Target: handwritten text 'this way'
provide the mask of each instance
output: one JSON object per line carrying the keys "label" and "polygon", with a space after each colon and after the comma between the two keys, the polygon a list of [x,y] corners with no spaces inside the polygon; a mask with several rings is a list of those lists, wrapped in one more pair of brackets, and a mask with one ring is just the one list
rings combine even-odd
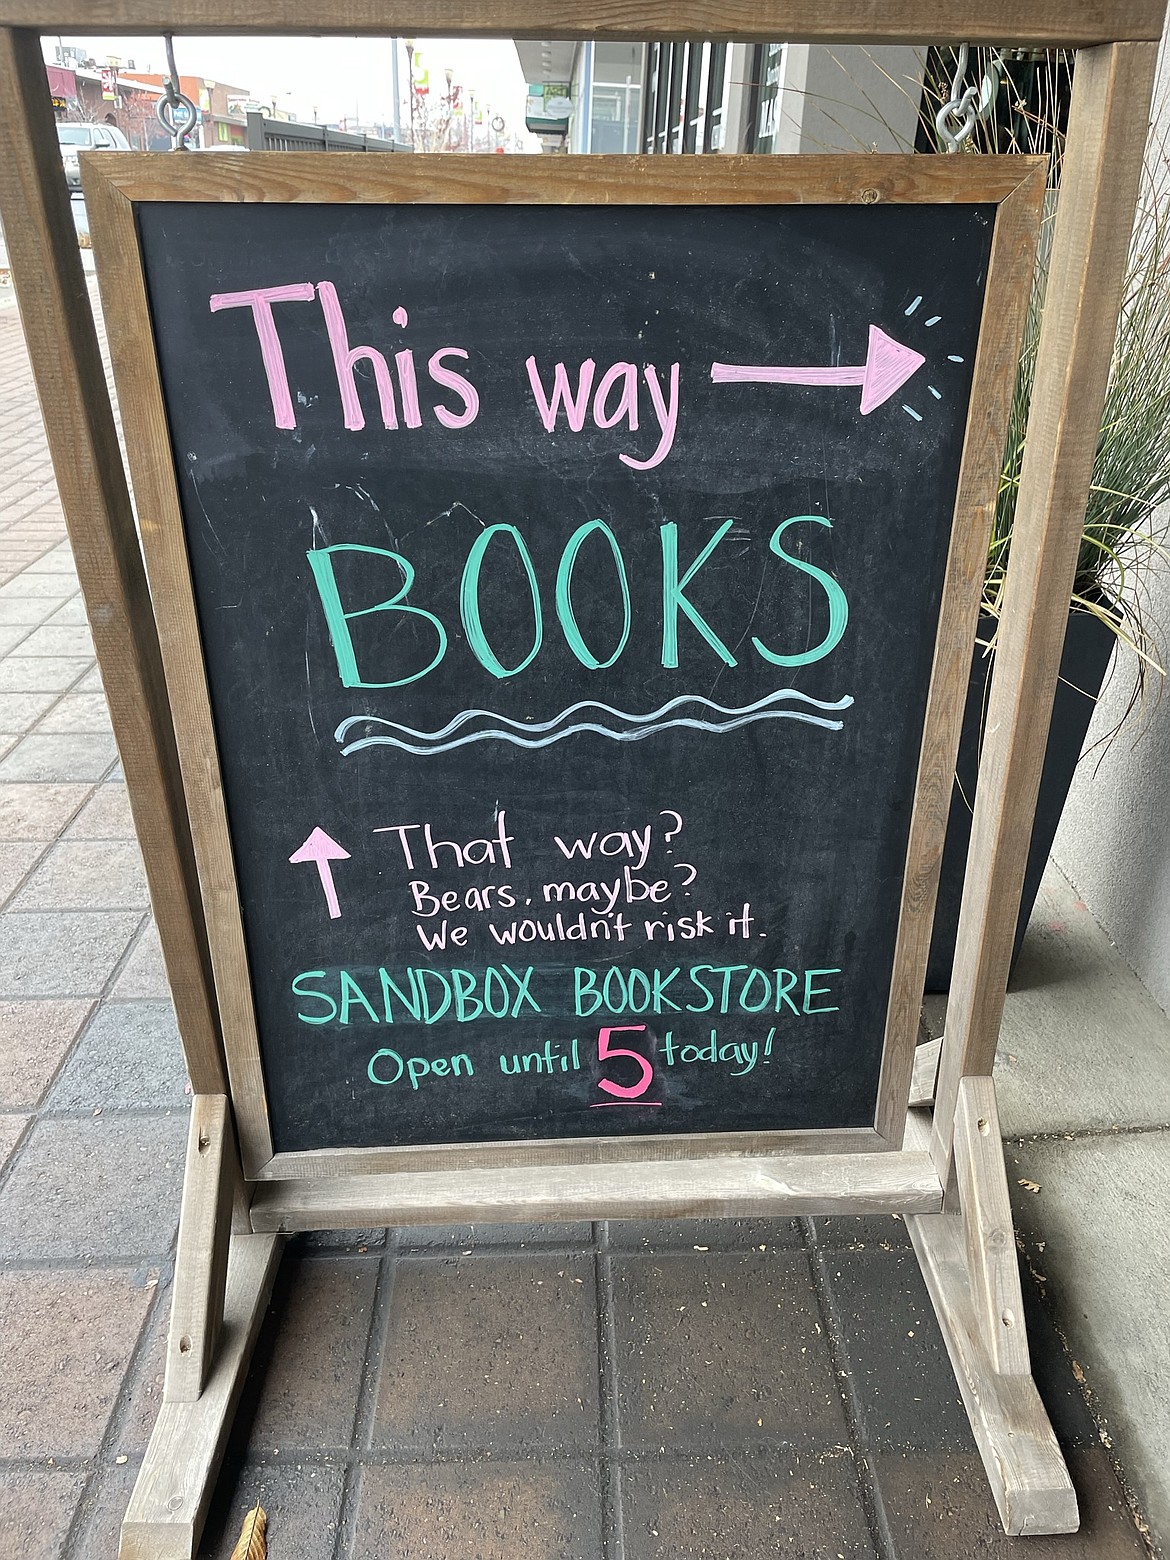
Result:
{"label": "handwritten text 'this way'", "polygon": [[[250,308],[276,428],[293,430],[298,424],[273,305],[317,302],[324,322],[346,430],[359,431],[367,426],[355,369],[359,363],[369,364],[384,429],[420,429],[424,422],[419,366],[409,345],[393,353],[393,369],[386,354],[372,345],[352,344],[337,289],[331,281],[303,282],[210,295],[211,313]],[[555,433],[562,413],[569,432],[581,433],[590,417],[597,429],[606,430],[622,424],[631,435],[649,418],[656,424],[656,446],[645,460],[623,451],[618,459],[635,470],[648,470],[664,462],[672,447],[678,423],[680,365],[674,362],[662,376],[653,363],[640,370],[633,362],[614,362],[595,382],[596,362],[588,358],[578,365],[575,388],[563,361],[552,366],[550,389],[534,355],[524,362],[536,411],[547,433]],[[460,430],[474,423],[480,412],[480,394],[467,375],[450,365],[453,360],[466,364],[470,354],[462,347],[444,346],[426,359],[425,375],[444,397],[431,401],[430,413],[445,429]],[[390,317],[403,330],[410,323],[406,309],[400,306]],[[642,406],[643,387],[650,404]]]}

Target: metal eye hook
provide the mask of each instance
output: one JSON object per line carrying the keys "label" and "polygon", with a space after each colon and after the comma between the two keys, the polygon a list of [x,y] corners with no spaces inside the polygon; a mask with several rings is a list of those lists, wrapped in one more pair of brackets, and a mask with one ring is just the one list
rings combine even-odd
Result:
{"label": "metal eye hook", "polygon": [[940,107],[935,117],[935,128],[947,152],[956,153],[972,135],[977,122],[987,117],[998,95],[1002,74],[1002,57],[998,51],[992,51],[980,82],[964,89],[963,85],[969,62],[969,45],[963,44],[958,47],[955,73],[952,81],[950,99]]}
{"label": "metal eye hook", "polygon": [[169,72],[169,76],[164,82],[164,95],[159,101],[156,112],[160,122],[170,137],[173,151],[186,151],[188,137],[192,134],[197,120],[197,109],[191,99],[181,92],[175,60],[172,35],[168,33],[164,37]]}

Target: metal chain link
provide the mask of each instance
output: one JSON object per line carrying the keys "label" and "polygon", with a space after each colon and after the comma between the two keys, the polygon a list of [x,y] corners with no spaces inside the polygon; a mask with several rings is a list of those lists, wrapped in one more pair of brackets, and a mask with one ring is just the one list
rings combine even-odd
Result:
{"label": "metal chain link", "polygon": [[187,140],[194,130],[197,120],[196,105],[180,89],[174,54],[172,34],[165,34],[164,38],[169,72],[169,76],[163,83],[164,96],[160,99],[156,110],[158,119],[170,137],[173,151],[187,150]]}
{"label": "metal chain link", "polygon": [[972,135],[978,121],[987,117],[998,95],[1002,73],[1003,59],[998,51],[992,51],[980,83],[963,89],[969,61],[969,46],[965,44],[958,47],[956,69],[952,82],[950,99],[941,106],[935,118],[935,128],[948,154],[957,152]]}

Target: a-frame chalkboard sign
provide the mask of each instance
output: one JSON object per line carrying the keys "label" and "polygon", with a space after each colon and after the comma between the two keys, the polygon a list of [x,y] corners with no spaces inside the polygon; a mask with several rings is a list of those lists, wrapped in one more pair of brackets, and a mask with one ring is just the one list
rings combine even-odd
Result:
{"label": "a-frame chalkboard sign", "polygon": [[[977,7],[963,19],[965,41],[1056,41],[1082,48],[946,1042],[915,1050],[917,1016],[964,686],[1046,176],[1033,159],[510,159],[93,157],[84,174],[150,586],[149,596],[66,206],[35,31],[97,25],[82,0],[0,0],[0,194],[62,493],[125,765],[195,1093],[163,1406],[123,1529],[124,1557],[191,1556],[285,1231],[417,1222],[890,1210],[906,1215],[1007,1530],[1066,1532],[1078,1521],[1071,1483],[1031,1380],[991,1071],[1032,806],[1113,328],[1161,16],[1152,0],[1130,0],[1108,24],[1089,6]],[[841,0],[808,19],[779,6],[544,17],[541,34],[872,39],[871,23]],[[530,32],[518,11],[338,0],[329,29]],[[113,30],[239,27],[228,1],[104,0],[99,24]],[[882,39],[956,39],[955,23],[900,3]],[[265,0],[249,28],[303,29],[297,6]]]}
{"label": "a-frame chalkboard sign", "polygon": [[1029,159],[459,159],[199,160],[162,157],[92,163],[87,197],[199,867],[244,1168],[265,1198],[280,1184],[419,1170],[489,1190],[490,1173],[523,1164],[529,1197],[566,1166],[667,1161],[692,1186],[697,1162],[728,1154],[746,1175],[756,1154],[841,1154],[838,1172],[900,1146],[918,1021],[929,882],[940,845],[936,777],[947,773],[1032,261],[1045,167]]}

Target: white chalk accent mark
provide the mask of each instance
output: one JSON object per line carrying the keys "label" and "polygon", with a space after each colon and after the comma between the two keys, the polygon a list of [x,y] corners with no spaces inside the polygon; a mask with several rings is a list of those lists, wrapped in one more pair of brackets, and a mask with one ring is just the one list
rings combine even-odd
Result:
{"label": "white chalk accent mark", "polygon": [[[782,699],[798,700],[823,711],[840,711],[853,706],[852,695],[830,703],[791,689],[780,689],[743,708],[727,708],[699,695],[681,695],[648,714],[631,714],[594,701],[580,701],[545,723],[522,722],[485,710],[464,711],[438,731],[425,732],[379,717],[356,715],[343,720],[334,732],[340,744],[355,725],[380,726],[402,735],[371,735],[341,747],[344,756],[371,746],[388,745],[419,755],[436,754],[483,740],[501,740],[523,748],[540,748],[577,733],[590,732],[618,741],[638,741],[667,729],[684,728],[721,733],[758,721],[785,718],[817,725],[829,730],[841,730],[843,723],[801,711],[767,708]],[[598,710],[618,721],[627,721],[639,729],[616,729],[590,722],[553,729],[583,710]],[[661,717],[690,702],[733,718],[725,722],[712,722],[683,717],[662,721]],[[479,716],[512,730],[489,727],[446,742],[441,740]],[[529,736],[534,732],[550,733],[540,737]]]}

